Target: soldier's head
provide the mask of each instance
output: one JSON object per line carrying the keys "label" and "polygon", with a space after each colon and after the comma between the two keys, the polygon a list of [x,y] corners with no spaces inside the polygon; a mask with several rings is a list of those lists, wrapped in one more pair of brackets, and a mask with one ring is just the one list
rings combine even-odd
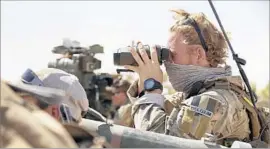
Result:
{"label": "soldier's head", "polygon": [[[48,113],[54,116],[57,115],[57,111],[61,110],[70,109],[70,112],[72,117],[75,122],[79,122],[81,119],[83,115],[88,109],[88,105],[89,105],[87,97],[85,92],[79,81],[76,76],[73,75],[65,72],[61,70],[52,68],[46,68],[39,71],[34,72],[30,69],[27,69],[23,75],[22,76],[21,81],[27,84],[28,84],[47,87],[56,89],[60,89],[64,91],[65,91],[66,95],[65,99],[60,102],[62,103],[58,104],[49,106],[46,110]],[[35,103],[36,101],[35,99],[34,101],[32,96],[22,96],[23,98],[27,100]]]}
{"label": "soldier's head", "polygon": [[19,82],[7,82],[7,83],[16,94],[24,99],[25,102],[31,105],[34,105],[38,107],[49,114],[57,120],[61,122],[70,123],[74,123],[72,119],[72,116],[69,110],[70,110],[68,106],[64,104],[62,104],[62,101],[66,99],[66,93],[62,90],[51,88],[40,86],[36,86],[23,83],[18,81]]}
{"label": "soldier's head", "polygon": [[[56,100],[52,103],[50,103],[45,100],[45,101],[41,99],[43,97],[38,97],[30,93],[23,91],[18,90],[16,93],[26,101],[41,108],[43,110],[52,116],[56,119],[60,121],[61,121],[62,116],[60,112],[60,106],[66,106],[60,103],[62,102],[58,99],[53,99]],[[69,114],[67,113],[61,113],[67,115]],[[69,116],[71,116],[70,114]]]}
{"label": "soldier's head", "polygon": [[108,88],[112,91],[113,94],[112,99],[112,104],[115,106],[119,106],[123,105],[129,101],[128,98],[127,93],[126,93],[130,85],[131,85],[129,81],[120,79],[118,79],[113,83],[112,87]]}
{"label": "soldier's head", "polygon": [[168,41],[168,46],[171,52],[172,52],[171,57],[171,61],[176,64],[187,65],[193,65],[207,67],[216,67],[220,64],[225,64],[225,59],[227,56],[227,45],[223,36],[222,32],[218,31],[218,30],[207,18],[203,13],[196,13],[192,14],[187,12],[183,10],[171,10],[175,13],[174,18],[175,22],[170,28],[170,37]]}
{"label": "soldier's head", "polygon": [[[15,146],[38,147],[64,147],[62,146],[71,147],[94,147],[94,145],[100,145],[94,148],[110,147],[108,143],[104,140],[98,144],[94,140],[101,137],[96,132],[90,132],[83,128],[73,122],[68,123],[68,109],[62,106],[58,106],[60,107],[56,113],[60,113],[61,120],[65,120],[64,121],[63,125],[59,125],[57,122],[44,112],[40,111],[40,108],[46,111],[50,111],[48,110],[55,105],[59,105],[65,99],[66,95],[64,91],[59,89],[45,87],[26,84],[21,82],[7,82],[1,80],[1,101],[1,106],[5,107],[10,112],[14,115],[7,116],[1,126],[5,129],[5,122],[15,125],[8,125],[8,130],[2,135],[4,136],[9,133],[22,128],[23,127],[13,127],[20,122],[25,130],[20,131],[16,133],[9,137],[7,137],[2,146],[9,146],[17,147]],[[35,132],[37,138],[28,138]],[[30,131],[29,135],[20,135],[23,133]],[[48,132],[44,130],[49,128],[53,130]],[[53,144],[47,144],[52,141],[57,141]],[[23,99],[19,98],[16,94],[24,97]],[[52,115],[56,118],[56,114]],[[31,126],[39,126],[33,128]],[[69,133],[73,139],[70,138]]]}

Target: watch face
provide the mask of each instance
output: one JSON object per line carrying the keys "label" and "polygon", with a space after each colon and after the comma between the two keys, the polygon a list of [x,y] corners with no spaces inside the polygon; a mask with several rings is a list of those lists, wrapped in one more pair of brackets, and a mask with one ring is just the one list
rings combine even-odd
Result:
{"label": "watch face", "polygon": [[145,83],[145,89],[149,89],[153,88],[155,83],[154,80],[150,79],[148,80],[146,80]]}

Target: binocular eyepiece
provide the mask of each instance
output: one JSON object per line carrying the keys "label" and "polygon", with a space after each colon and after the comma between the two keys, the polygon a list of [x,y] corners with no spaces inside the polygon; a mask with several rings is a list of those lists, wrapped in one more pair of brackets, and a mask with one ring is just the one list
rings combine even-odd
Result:
{"label": "binocular eyepiece", "polygon": [[[127,65],[138,66],[138,65],[136,61],[133,57],[129,50],[132,47],[126,47],[124,48],[120,48],[117,53],[114,53],[113,57],[114,61],[114,65],[121,66]],[[163,61],[165,61],[169,60],[170,53],[169,49],[161,47],[162,46],[157,45],[156,47],[159,64],[162,65]],[[144,45],[144,48],[149,58],[150,59],[151,59],[150,48],[148,45]],[[136,50],[139,54],[139,50],[138,47],[135,47]]]}

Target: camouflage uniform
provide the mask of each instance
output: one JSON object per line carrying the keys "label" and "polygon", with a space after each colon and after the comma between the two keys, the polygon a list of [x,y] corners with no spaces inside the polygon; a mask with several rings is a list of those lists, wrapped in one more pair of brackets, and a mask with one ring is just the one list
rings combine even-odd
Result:
{"label": "camouflage uniform", "polygon": [[[248,141],[251,131],[249,127],[249,119],[246,106],[239,100],[239,95],[224,86],[224,89],[220,88],[219,89],[211,88],[200,90],[199,94],[190,97],[186,99],[186,95],[181,93],[177,93],[168,99],[164,99],[164,96],[157,94],[146,94],[138,100],[135,98],[137,95],[137,83],[136,81],[128,91],[128,94],[133,104],[132,111],[132,115],[134,120],[135,128],[148,131],[153,131],[159,133],[165,133],[171,135],[193,139],[202,139],[202,137],[207,137],[220,144],[226,145],[226,142],[231,139],[234,140]],[[228,77],[227,79],[240,88],[244,88],[240,77]],[[258,132],[255,132],[254,136],[258,136]],[[214,81],[218,84],[218,80]]]}
{"label": "camouflage uniform", "polygon": [[129,127],[133,127],[133,121],[131,115],[132,108],[132,104],[128,103],[128,104],[121,106],[116,112],[114,120],[114,124],[116,124]]}

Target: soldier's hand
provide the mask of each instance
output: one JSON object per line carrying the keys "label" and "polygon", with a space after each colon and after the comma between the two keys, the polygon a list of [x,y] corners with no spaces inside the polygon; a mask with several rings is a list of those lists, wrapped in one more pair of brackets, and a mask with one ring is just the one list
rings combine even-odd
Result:
{"label": "soldier's hand", "polygon": [[[151,49],[151,59],[149,59],[147,54],[144,48],[143,49],[143,45],[140,41],[139,43],[138,41],[137,46],[139,49],[140,56],[139,55],[134,48],[131,48],[130,52],[138,64],[138,66],[131,66],[129,65],[123,66],[127,69],[133,70],[133,71],[138,73],[139,77],[139,82],[138,86],[139,88],[139,92],[141,92],[143,90],[144,86],[144,81],[147,79],[152,78],[161,83],[163,82],[163,74],[161,69],[159,63],[155,46],[154,45]],[[140,58],[141,55],[142,58]]]}

